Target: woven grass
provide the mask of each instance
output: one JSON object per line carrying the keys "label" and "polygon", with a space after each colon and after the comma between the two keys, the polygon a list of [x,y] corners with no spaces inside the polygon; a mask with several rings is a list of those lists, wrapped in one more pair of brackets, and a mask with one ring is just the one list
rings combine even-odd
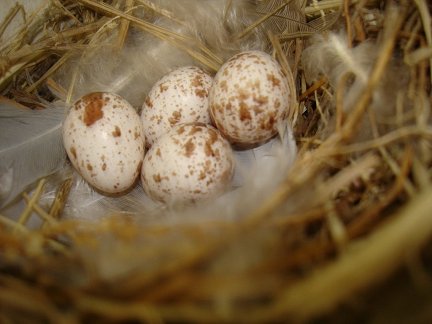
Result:
{"label": "woven grass", "polygon": [[[139,222],[121,215],[113,215],[91,226],[84,226],[80,221],[62,220],[62,212],[71,188],[71,178],[59,183],[53,204],[47,207],[39,202],[48,179],[41,179],[32,193],[22,193],[26,206],[17,222],[0,215],[0,320],[6,323],[45,322],[59,323],[141,321],[154,323],[169,322],[312,322],[316,321],[398,323],[408,322],[425,323],[432,319],[432,216],[431,154],[432,130],[430,125],[432,58],[431,6],[425,0],[405,1],[316,1],[307,2],[303,6],[305,21],[296,23],[300,28],[278,32],[274,21],[266,25],[271,33],[271,46],[282,66],[290,66],[294,73],[298,102],[290,117],[299,150],[298,157],[291,169],[282,174],[283,181],[264,201],[259,208],[236,220],[221,219],[210,223],[193,222],[169,224]],[[207,46],[195,39],[186,39],[162,29],[128,11],[134,4],[144,6],[154,14],[175,17],[175,13],[161,10],[150,1],[108,1],[104,4],[91,0],[55,1],[50,11],[27,23],[32,27],[0,46],[0,90],[4,96],[34,108],[57,98],[47,89],[59,87],[50,76],[70,58],[88,48],[102,26],[114,18],[122,30],[118,42],[120,48],[130,24],[176,45],[209,69],[216,70],[222,62]],[[344,110],[343,93],[349,80],[333,88],[325,76],[311,85],[306,82],[300,58],[310,36],[325,29],[322,24],[315,26],[309,22],[320,17],[345,28],[351,47],[366,41],[378,42],[379,50],[364,90],[350,112]],[[398,57],[410,73],[408,87],[386,120],[381,120],[369,109],[374,93],[383,81],[391,61]],[[261,20],[236,37],[240,38],[274,18],[290,19],[280,11],[286,7],[267,6]],[[32,230],[26,225],[32,213],[36,213],[44,225]],[[365,140],[360,136],[366,120],[372,137]],[[36,31],[41,28],[52,31],[45,37],[34,39]],[[67,98],[68,89],[59,89]]]}

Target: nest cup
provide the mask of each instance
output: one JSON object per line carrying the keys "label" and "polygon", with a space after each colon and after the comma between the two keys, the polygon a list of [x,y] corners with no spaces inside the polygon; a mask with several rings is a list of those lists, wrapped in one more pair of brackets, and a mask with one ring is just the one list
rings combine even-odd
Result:
{"label": "nest cup", "polygon": [[[432,285],[431,150],[432,8],[426,0],[406,1],[348,1],[217,0],[211,1],[117,0],[41,1],[18,4],[10,1],[0,17],[0,203],[0,320],[6,322],[261,322],[367,321],[380,323],[397,322],[428,322],[432,317]],[[138,111],[152,85],[163,75],[177,66],[196,65],[213,74],[231,56],[244,50],[262,50],[276,58],[285,74],[293,73],[289,83],[294,94],[287,122],[274,140],[285,144],[287,125],[296,147],[294,151],[269,143],[271,158],[263,148],[248,152],[257,162],[237,184],[238,188],[213,201],[196,206],[164,206],[144,197],[139,185],[123,197],[106,197],[94,191],[71,169],[58,138],[66,109],[80,96],[91,91],[112,91],[126,97]],[[297,152],[295,160],[287,152]]]}

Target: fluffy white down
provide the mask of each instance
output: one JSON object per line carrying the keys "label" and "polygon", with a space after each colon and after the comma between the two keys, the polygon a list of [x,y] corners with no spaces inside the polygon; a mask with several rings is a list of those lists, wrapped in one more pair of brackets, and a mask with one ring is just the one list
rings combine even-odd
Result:
{"label": "fluffy white down", "polygon": [[[264,145],[251,150],[234,152],[236,166],[231,189],[219,198],[194,207],[180,210],[154,202],[143,191],[141,185],[137,185],[130,193],[119,197],[110,197],[101,195],[86,184],[79,175],[75,175],[73,187],[64,211],[65,218],[78,218],[89,221],[115,214],[123,214],[134,215],[140,222],[195,222],[223,218],[232,219],[240,217],[258,206],[268,196],[296,157],[296,145],[290,129],[282,127],[279,135]],[[95,51],[87,52],[84,58],[78,57],[63,66],[61,70],[52,77],[68,90],[73,84],[72,101],[91,91],[108,91],[118,93],[136,107],[141,106],[154,83],[164,75],[181,66],[197,65],[196,61],[183,51],[132,26],[124,47],[120,52],[112,46],[117,36],[116,32],[109,32],[110,36],[100,45],[94,44]],[[180,1],[164,0],[154,0],[155,5],[172,13],[182,24],[165,17],[155,15],[153,22],[183,35],[198,37],[219,57],[222,62],[239,52],[249,50],[264,50],[268,45],[267,36],[256,30],[248,37],[233,42],[230,36],[240,32],[260,17],[256,12],[254,1],[246,0],[184,0]],[[52,200],[55,192],[51,191],[45,195],[44,200],[48,205]],[[139,16],[142,12],[136,9],[133,13]]]}
{"label": "fluffy white down", "polygon": [[[286,173],[296,158],[297,150],[291,129],[287,126],[279,131],[280,135],[263,145],[254,149],[239,151],[234,151],[235,168],[231,186],[224,194],[216,199],[184,209],[174,209],[170,206],[158,203],[151,199],[143,190],[140,183],[132,191],[125,195],[117,197],[104,196],[91,188],[79,175],[75,173],[72,189],[64,211],[64,218],[69,219],[79,219],[85,221],[97,221],[110,215],[130,215],[140,222],[147,223],[168,223],[174,225],[179,222],[201,222],[212,221],[216,219],[234,220],[254,210],[278,184],[281,179],[280,175]],[[49,205],[55,197],[55,190],[46,193],[41,201]]]}
{"label": "fluffy white down", "polygon": [[[131,25],[129,33],[123,48],[119,51],[115,46],[117,38],[117,28],[113,28],[108,24],[105,29],[108,35],[104,41],[93,44],[82,56],[78,56],[64,65],[54,77],[58,83],[66,89],[72,89],[72,102],[88,92],[99,91],[105,91],[117,93],[128,100],[133,106],[141,106],[145,99],[146,95],[157,80],[174,69],[185,65],[198,65],[196,61],[184,51]],[[255,9],[249,0],[238,0],[234,1],[224,0],[187,0],[177,1],[159,0],[153,2],[157,7],[171,13],[177,20],[157,15],[150,17],[155,25],[166,28],[181,35],[198,39],[210,49],[222,62],[238,51],[253,49],[265,49],[267,42],[266,34],[255,32],[248,38],[236,41],[230,36],[243,29],[257,19]],[[148,17],[150,11],[133,10],[133,15]]]}

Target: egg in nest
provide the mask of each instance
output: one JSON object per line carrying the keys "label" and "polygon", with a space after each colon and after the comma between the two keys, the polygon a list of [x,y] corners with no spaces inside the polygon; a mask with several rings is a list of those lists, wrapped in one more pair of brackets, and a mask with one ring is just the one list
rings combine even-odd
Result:
{"label": "egg in nest", "polygon": [[203,70],[194,66],[186,66],[174,70],[157,81],[148,94],[142,108],[141,119],[148,148],[162,135],[169,131],[173,127],[178,124],[194,122],[210,123],[211,119],[208,109],[208,96],[209,90],[212,84],[212,77]]}
{"label": "egg in nest", "polygon": [[144,159],[141,175],[142,183],[146,193],[151,197],[157,200],[169,203],[174,202],[191,202],[214,197],[221,193],[229,186],[234,170],[234,156],[230,145],[213,126],[196,123],[178,125],[158,139],[147,153]]}
{"label": "egg in nest", "polygon": [[257,145],[267,141],[277,133],[278,124],[285,121],[288,115],[289,104],[292,96],[287,78],[283,73],[279,64],[269,54],[259,51],[246,51],[238,54],[229,59],[216,74],[209,96],[209,104],[211,116],[216,126],[220,131],[231,143],[245,147]]}
{"label": "egg in nest", "polygon": [[101,192],[108,194],[118,194],[128,190],[135,183],[139,176],[144,155],[144,139],[141,122],[138,113],[126,100],[115,94],[103,92],[96,92],[85,95],[77,101],[69,111],[63,125],[63,143],[69,158],[75,168],[88,183]]}

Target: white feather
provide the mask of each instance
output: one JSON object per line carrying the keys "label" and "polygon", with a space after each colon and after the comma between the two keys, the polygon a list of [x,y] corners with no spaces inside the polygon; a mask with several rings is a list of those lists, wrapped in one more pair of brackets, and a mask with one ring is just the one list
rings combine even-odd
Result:
{"label": "white feather", "polygon": [[[90,47],[83,57],[77,57],[64,66],[54,78],[65,88],[69,89],[73,84],[72,102],[88,92],[97,91],[108,91],[118,93],[136,107],[141,107],[149,90],[157,80],[175,68],[182,66],[201,65],[185,52],[172,45],[166,40],[162,40],[132,26],[122,50],[115,48],[117,34],[113,32],[102,44]],[[239,41],[233,41],[231,35],[245,27],[247,23],[252,22],[253,8],[248,0],[233,1],[231,6],[227,8],[228,0],[207,0],[197,1],[193,0],[173,1],[152,1],[158,8],[170,10],[177,20],[161,17],[156,18],[153,23],[179,34],[199,40],[223,61],[238,51],[249,49],[263,49],[265,41],[263,35],[253,34],[250,38]],[[139,10],[135,10],[134,14],[139,15]]]}
{"label": "white feather", "polygon": [[[302,64],[308,83],[312,83],[323,75],[328,79],[331,86],[338,90],[341,81],[346,75],[350,76],[345,82],[342,93],[344,110],[348,113],[355,105],[366,87],[369,77],[377,58],[380,43],[371,41],[365,41],[351,48],[348,44],[346,35],[343,31],[338,33],[329,33],[325,35],[316,35],[310,40],[309,45],[302,53]],[[409,69],[400,58],[394,57],[390,62],[381,81],[374,90],[371,102],[368,109],[380,120],[387,120],[395,115],[396,108],[396,101],[398,96],[404,98],[409,88]],[[356,136],[357,141],[372,139],[371,127],[369,119],[364,117],[359,131]],[[387,126],[378,124],[378,132],[386,132]]]}
{"label": "white feather", "polygon": [[332,85],[336,86],[341,77],[347,73],[351,73],[363,84],[367,82],[368,75],[376,57],[376,46],[370,42],[364,42],[353,48],[349,48],[345,33],[334,34],[336,33],[330,33],[327,35],[317,35],[312,38],[308,47],[303,51],[302,58],[302,63],[307,80],[310,84],[315,81],[323,74],[328,76]]}
{"label": "white feather", "polygon": [[[77,175],[64,212],[65,217],[90,220],[121,213],[135,216],[143,222],[178,222],[207,220],[222,217],[237,217],[254,208],[267,196],[294,159],[296,154],[296,145],[290,130],[281,129],[281,136],[270,141],[261,147],[252,150],[235,152],[237,164],[234,177],[232,190],[214,201],[207,201],[194,207],[163,206],[150,200],[144,193],[140,185],[124,196],[115,198],[104,196],[95,191]],[[73,99],[91,91],[110,91],[118,93],[135,106],[141,106],[148,92],[156,80],[174,68],[185,65],[200,65],[187,54],[164,41],[135,28],[131,28],[123,50],[119,53],[110,45],[116,36],[115,32],[98,51],[86,54],[85,59],[76,61],[56,76],[57,80],[67,88],[72,83],[71,72],[77,68],[77,78],[74,85]],[[266,37],[256,29],[248,38],[233,41],[232,36],[240,32],[257,19],[254,2],[249,0],[232,1],[228,0],[184,0],[180,1],[154,0],[152,2],[158,9],[176,17],[175,21],[165,17],[158,17],[154,23],[183,35],[197,39],[206,44],[214,53],[224,60],[239,51],[251,49],[264,49],[267,44]],[[134,14],[140,14],[138,9]]]}
{"label": "white feather", "polygon": [[[211,201],[207,201],[191,207],[177,206],[165,206],[150,199],[144,192],[140,184],[127,194],[119,197],[111,197],[103,195],[94,190],[79,174],[75,173],[72,188],[63,213],[63,219],[78,219],[91,222],[115,215],[127,215],[135,218],[141,222],[153,222],[174,224],[178,222],[197,221],[206,221],[218,219],[223,215],[227,218],[235,218],[241,216],[248,210],[253,210],[271,191],[281,178],[280,174],[286,172],[295,160],[297,151],[295,140],[289,127],[281,127],[280,136],[273,139],[259,147],[242,151],[234,151],[236,166],[230,190],[220,197]],[[44,195],[41,199],[41,204],[50,205],[55,195],[55,189]]]}
{"label": "white feather", "polygon": [[[78,173],[73,172],[73,184],[70,193],[66,202],[62,217],[65,219],[77,219],[89,221],[99,221],[100,219],[115,215],[127,215],[131,216],[138,215],[148,215],[163,206],[155,202],[146,196],[140,184],[138,184],[128,193],[122,196],[114,197],[104,195],[94,190]],[[46,192],[41,199],[41,204],[46,205],[50,205],[55,197],[55,188]]]}
{"label": "white feather", "polygon": [[59,108],[49,108],[37,111],[28,109],[20,109],[10,106],[5,103],[0,103],[0,127],[1,131],[0,138],[0,209],[10,202],[28,186],[40,178],[50,175],[63,167],[65,160],[65,153],[63,146],[61,132],[62,122],[64,115],[63,109]]}
{"label": "white feather", "polygon": [[337,35],[333,33],[329,35],[329,41],[326,45],[331,47],[335,55],[340,58],[340,64],[344,67],[339,67],[346,72],[351,72],[355,74],[363,84],[367,82],[368,72],[368,66],[364,66],[367,64],[362,64],[365,60],[360,57],[366,54],[368,57],[367,62],[373,62],[368,60],[370,58],[374,59],[370,52],[368,54],[364,53],[367,48],[364,44],[360,45],[354,49],[348,48],[346,40]]}
{"label": "white feather", "polygon": [[[184,0],[180,1],[162,0],[153,1],[163,8],[168,8],[172,12],[185,24],[185,28],[182,32],[201,40],[216,54],[225,60],[232,56],[235,52],[252,49],[263,49],[266,44],[265,39],[258,29],[255,29],[248,38],[240,40],[234,39],[233,35],[238,34],[259,18],[256,6],[253,1],[247,0]],[[191,13],[193,13],[193,19],[191,19]]]}
{"label": "white feather", "polygon": [[349,48],[345,33],[341,32],[339,33],[330,33],[326,35],[317,35],[312,38],[308,47],[303,51],[302,58],[302,64],[308,83],[313,83],[322,75],[326,76],[333,87],[337,88],[341,79],[347,75],[351,74],[353,78],[351,83],[347,83],[344,104],[346,110],[350,109],[356,101],[359,95],[363,90],[367,82],[368,77],[376,58],[377,46],[371,42],[364,42],[352,48]]}

